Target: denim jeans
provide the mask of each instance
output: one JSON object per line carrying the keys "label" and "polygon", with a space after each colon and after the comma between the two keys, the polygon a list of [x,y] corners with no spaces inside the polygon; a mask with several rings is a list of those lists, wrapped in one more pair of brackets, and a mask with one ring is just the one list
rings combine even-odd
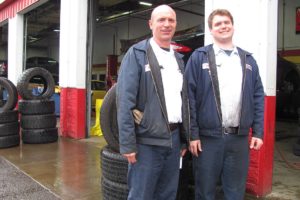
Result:
{"label": "denim jeans", "polygon": [[221,180],[225,200],[243,200],[244,198],[245,188],[249,162],[249,151],[248,136],[241,136],[230,134],[224,134],[224,137],[200,137],[202,147],[202,151],[198,157],[193,157],[193,162],[195,181],[195,200],[215,200],[216,190],[217,183]]}
{"label": "denim jeans", "polygon": [[172,148],[170,147],[154,146],[141,144],[137,144],[137,162],[134,164],[129,164],[128,175],[128,183],[129,191],[128,200],[175,200],[177,191],[179,175],[180,146],[179,129],[172,131]]}

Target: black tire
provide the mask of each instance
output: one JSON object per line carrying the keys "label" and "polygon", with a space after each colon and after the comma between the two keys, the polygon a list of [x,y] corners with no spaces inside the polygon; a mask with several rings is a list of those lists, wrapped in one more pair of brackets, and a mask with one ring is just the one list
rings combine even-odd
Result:
{"label": "black tire", "polygon": [[0,101],[4,103],[1,103],[0,106],[0,112],[4,112],[9,110],[13,110],[16,106],[18,98],[17,90],[14,84],[9,80],[3,77],[0,77],[0,85],[1,91],[0,89],[1,94],[3,91],[3,87],[7,92],[7,100],[5,101],[3,100],[3,96],[0,100]]}
{"label": "black tire", "polygon": [[128,194],[128,188],[126,184],[124,184],[113,182],[103,177],[102,177],[101,181],[102,189],[103,200],[127,200]]}
{"label": "black tire", "polygon": [[295,143],[293,147],[293,151],[294,155],[299,156],[300,156],[300,144],[296,143]]}
{"label": "black tire", "polygon": [[[21,97],[26,100],[49,99],[54,93],[54,91],[55,83],[53,77],[50,72],[44,69],[39,67],[34,67],[36,68],[31,68],[24,71],[17,84],[17,89]],[[31,89],[28,89],[30,84],[34,78],[39,78],[42,82],[40,83],[44,85],[43,90],[39,95],[35,95],[33,94]]]}
{"label": "black tire", "polygon": [[109,146],[116,152],[119,152],[119,137],[117,121],[116,97],[116,83],[106,94],[103,101],[100,111],[100,126],[104,137]]}
{"label": "black tire", "polygon": [[12,122],[3,124],[0,124],[0,137],[5,136],[11,135],[15,135],[19,134],[19,123],[17,120],[16,122]]}
{"label": "black tire", "polygon": [[21,128],[26,129],[38,129],[55,128],[56,126],[56,118],[55,114],[47,114],[45,115],[21,115],[20,121],[21,123]]}
{"label": "black tire", "polygon": [[127,184],[128,160],[125,157],[118,153],[116,153],[111,150],[107,146],[102,149],[101,154],[101,162],[102,176],[107,179],[114,182],[125,184]]}
{"label": "black tire", "polygon": [[18,121],[18,111],[16,110],[11,110],[13,111],[0,112],[0,124],[5,123],[15,122]]}
{"label": "black tire", "polygon": [[194,181],[192,163],[192,154],[189,152],[188,151],[184,157],[183,156],[182,163],[182,167],[180,171],[179,182],[176,200],[190,200],[190,189],[189,187],[194,185]]}
{"label": "black tire", "polygon": [[58,129],[56,128],[52,128],[48,129],[23,129],[21,130],[23,143],[34,144],[40,144],[56,142],[58,139]]}
{"label": "black tire", "polygon": [[17,135],[13,135],[5,136],[0,137],[0,148],[5,148],[17,146],[20,144],[20,137],[18,133]]}
{"label": "black tire", "polygon": [[21,114],[26,115],[51,114],[55,112],[55,104],[54,100],[50,100],[46,99],[44,100],[20,100],[18,103],[18,109]]}

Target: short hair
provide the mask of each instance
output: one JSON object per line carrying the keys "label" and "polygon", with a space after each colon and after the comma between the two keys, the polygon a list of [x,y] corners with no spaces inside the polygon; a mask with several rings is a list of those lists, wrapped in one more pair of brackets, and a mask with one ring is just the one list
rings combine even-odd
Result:
{"label": "short hair", "polygon": [[160,5],[154,8],[152,11],[150,19],[151,21],[156,13],[157,15],[157,11],[158,12],[164,9],[168,9],[175,14],[175,18],[176,17],[176,13],[173,8],[168,5],[164,4]]}
{"label": "short hair", "polygon": [[224,16],[228,16],[230,19],[233,25],[234,23],[233,16],[231,14],[228,10],[224,9],[218,9],[214,10],[209,16],[208,19],[208,25],[210,29],[212,28],[212,24],[213,18],[217,15]]}

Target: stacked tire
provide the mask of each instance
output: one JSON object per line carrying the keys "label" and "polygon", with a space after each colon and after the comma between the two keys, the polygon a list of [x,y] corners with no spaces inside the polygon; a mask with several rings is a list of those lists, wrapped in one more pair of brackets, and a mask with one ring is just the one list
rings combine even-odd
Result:
{"label": "stacked tire", "polygon": [[0,102],[1,100],[0,107],[0,148],[6,148],[16,146],[20,145],[19,125],[18,118],[18,111],[13,109],[16,107],[18,97],[17,92],[17,90],[15,86],[12,82],[7,79],[3,77],[0,77]]}
{"label": "stacked tire", "polygon": [[[19,113],[21,114],[20,119],[21,131],[22,139],[23,143],[34,144],[40,144],[47,143],[56,142],[58,138],[58,130],[56,126],[55,104],[54,100],[50,99],[54,92],[55,83],[51,73],[44,69],[39,67],[38,67],[25,70],[18,81],[17,85],[17,89],[22,99],[18,102]],[[37,88],[33,88],[31,87],[34,81],[38,80],[39,85],[41,84],[44,86],[39,88],[42,91],[36,91]]]}
{"label": "stacked tire", "polygon": [[101,165],[102,175],[101,182],[103,198],[105,200],[126,200],[128,195],[127,178],[128,164],[127,159],[120,154],[116,152],[114,152],[108,145],[101,150]]}
{"label": "stacked tire", "polygon": [[116,85],[114,85],[106,94],[103,101],[100,112],[100,123],[103,135],[108,145],[104,147],[101,151],[101,166],[102,172],[101,181],[101,185],[103,197],[103,200],[126,200],[128,195],[127,179],[128,163],[127,159],[122,156],[119,152],[118,130],[117,121],[116,98]]}

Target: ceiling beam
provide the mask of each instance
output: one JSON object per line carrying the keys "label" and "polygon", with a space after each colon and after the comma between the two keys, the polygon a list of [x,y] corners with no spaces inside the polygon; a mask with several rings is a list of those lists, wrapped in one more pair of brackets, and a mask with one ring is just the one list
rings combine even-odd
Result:
{"label": "ceiling beam", "polygon": [[177,7],[174,7],[174,9],[180,11],[192,14],[200,16],[203,16],[204,18],[204,14],[195,12],[193,11],[188,10]]}

